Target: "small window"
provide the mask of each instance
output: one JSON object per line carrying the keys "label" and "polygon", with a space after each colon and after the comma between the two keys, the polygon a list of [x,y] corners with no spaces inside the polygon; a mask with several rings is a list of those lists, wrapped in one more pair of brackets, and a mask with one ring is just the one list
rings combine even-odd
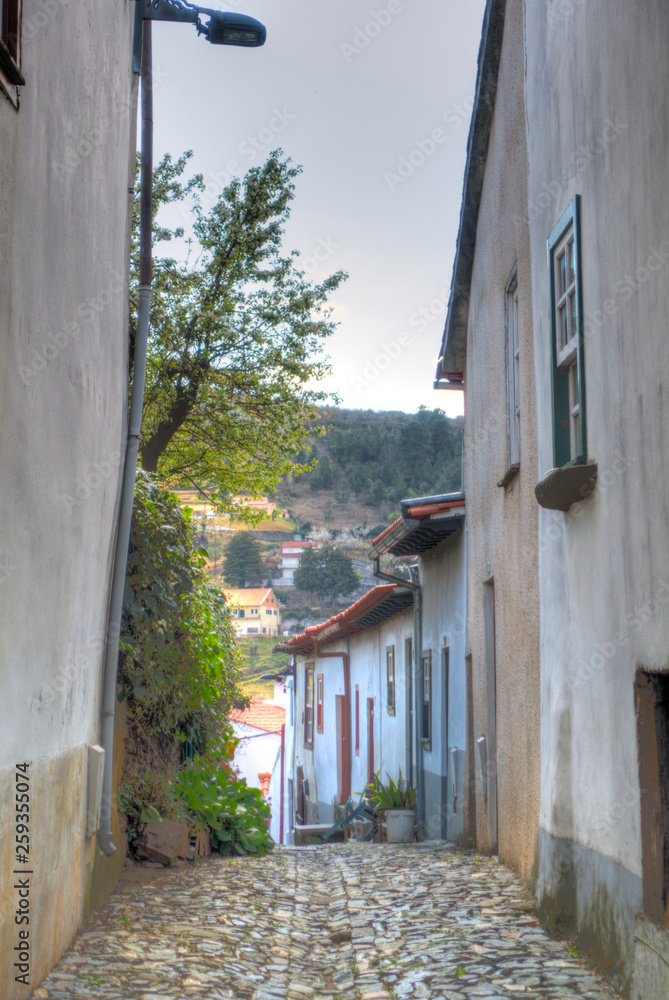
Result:
{"label": "small window", "polygon": [[431,655],[431,650],[423,652],[422,660],[423,668],[423,688],[422,711],[422,740],[426,750],[431,750],[431,712],[432,690]]}
{"label": "small window", "polygon": [[395,715],[395,651],[394,644],[386,647],[387,683],[387,711],[389,715]]}
{"label": "small window", "polygon": [[506,288],[506,362],[507,384],[507,437],[508,443],[507,466],[509,471],[516,471],[520,463],[520,403],[519,350],[518,291],[516,268],[514,268]]}
{"label": "small window", "polygon": [[304,747],[313,747],[314,727],[314,664],[305,664],[305,706],[304,729]]}
{"label": "small window", "polygon": [[316,723],[318,733],[323,733],[323,700],[324,674],[317,675],[316,694]]}
{"label": "small window", "polygon": [[548,250],[551,312],[554,466],[558,468],[586,461],[585,386],[581,268],[580,197],[576,196],[561,218],[548,239]]}
{"label": "small window", "polygon": [[239,616],[240,618],[244,618],[245,616],[245,610],[243,609],[239,609]]}
{"label": "small window", "polygon": [[23,85],[25,81],[20,71],[20,36],[21,4],[20,0],[0,0],[1,19],[0,24],[0,84],[15,105],[18,106],[18,86]]}

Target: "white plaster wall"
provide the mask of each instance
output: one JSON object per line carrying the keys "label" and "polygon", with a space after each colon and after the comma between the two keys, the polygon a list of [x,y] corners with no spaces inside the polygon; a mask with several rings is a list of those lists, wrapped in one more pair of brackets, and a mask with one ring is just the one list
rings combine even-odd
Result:
{"label": "white plaster wall", "polygon": [[669,83],[669,11],[663,0],[644,0],[636,4],[610,0],[591,14],[590,5],[576,5],[568,18],[549,22],[545,5],[527,4],[527,100],[530,210],[540,474],[552,466],[549,366],[549,309],[545,238],[575,193],[582,195],[582,241],[588,455],[598,463],[600,485],[595,495],[566,514],[540,511],[540,556],[542,681],[542,826],[553,836],[573,839],[641,876],[639,788],[633,682],[637,666],[666,671],[669,661],[668,514],[667,399],[669,365],[666,311],[669,283],[669,201],[666,196],[666,165],[669,154],[669,131],[664,97]]}
{"label": "white plaster wall", "polygon": [[[461,839],[464,831],[465,785],[465,761],[467,741],[466,626],[466,536],[463,517],[463,528],[420,557],[420,575],[423,597],[423,650],[432,652],[432,737],[431,750],[424,753],[424,768],[433,775],[448,778],[448,784],[441,783],[439,795],[426,800],[426,828],[428,836]],[[448,692],[446,688],[442,658],[444,642],[449,648]],[[455,815],[453,811],[453,780],[457,794]],[[454,762],[448,751],[453,747],[459,750]],[[448,713],[445,726],[447,694],[448,698]]]}
{"label": "white plaster wall", "polygon": [[232,725],[234,736],[240,740],[235,750],[234,759],[234,765],[250,787],[260,788],[260,784],[258,774],[273,771],[281,741],[280,734],[274,733],[268,733],[243,723],[233,721]]}
{"label": "white plaster wall", "polygon": [[[22,71],[26,79],[18,111],[0,93],[0,359],[0,507],[4,513],[0,545],[0,697],[3,737],[0,747],[0,783],[3,801],[11,800],[15,762],[32,761],[33,791],[32,855],[35,866],[31,983],[36,986],[71,941],[82,918],[92,861],[101,858],[93,843],[84,841],[86,744],[99,741],[99,689],[127,397],[129,187],[132,183],[135,133],[134,80],[131,70],[132,4],[101,5],[85,0],[53,4],[48,12],[30,2],[23,5]],[[0,946],[0,980],[7,999],[26,993],[8,974],[14,935],[8,933]],[[0,923],[13,920],[13,892],[3,889],[0,899]],[[3,824],[1,841],[9,848],[11,831]]]}
{"label": "white plaster wall", "polygon": [[[476,248],[472,276],[465,379],[465,474],[467,505],[467,611],[468,649],[472,658],[473,728],[468,771],[475,788],[476,842],[484,851],[490,848],[488,803],[483,794],[472,742],[488,732],[484,590],[486,582],[495,579],[498,848],[500,857],[529,881],[534,877],[537,859],[540,793],[540,700],[539,677],[538,516],[534,488],[538,478],[532,296],[527,208],[527,164],[525,140],[523,2],[508,0],[506,10],[497,95],[478,219]],[[519,309],[520,409],[520,470],[506,488],[496,486],[508,469],[505,313],[507,284],[515,266],[517,270]]]}

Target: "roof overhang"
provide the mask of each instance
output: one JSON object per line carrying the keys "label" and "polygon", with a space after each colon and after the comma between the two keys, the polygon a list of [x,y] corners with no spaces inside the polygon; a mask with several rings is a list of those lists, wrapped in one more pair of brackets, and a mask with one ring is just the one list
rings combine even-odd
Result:
{"label": "roof overhang", "polygon": [[404,500],[401,504],[402,515],[372,542],[371,556],[375,558],[388,554],[398,557],[421,554],[436,546],[442,541],[459,530],[464,523],[465,511],[465,498],[463,493],[459,493]]}
{"label": "roof overhang", "polygon": [[470,294],[478,218],[495,105],[505,14],[505,0],[487,0],[478,60],[478,71],[475,100],[467,145],[467,157],[458,235],[448,309],[434,384],[435,388],[454,389],[463,388],[463,374],[465,370]]}
{"label": "roof overhang", "polygon": [[308,628],[303,632],[274,647],[276,652],[290,652],[294,654],[317,654],[319,648],[349,637],[366,629],[376,627],[389,618],[412,607],[413,603],[413,591],[409,588],[390,584],[375,587],[349,608],[321,624]]}

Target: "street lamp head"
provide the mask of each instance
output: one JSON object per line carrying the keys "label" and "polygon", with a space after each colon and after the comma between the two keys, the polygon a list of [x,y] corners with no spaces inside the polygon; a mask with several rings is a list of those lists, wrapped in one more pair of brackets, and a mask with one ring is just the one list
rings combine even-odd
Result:
{"label": "street lamp head", "polygon": [[211,11],[200,8],[199,12],[210,14],[210,21],[204,25],[198,23],[198,34],[204,34],[210,43],[218,45],[230,45],[248,47],[258,47],[264,45],[266,38],[266,28],[262,23],[251,17],[243,14]]}

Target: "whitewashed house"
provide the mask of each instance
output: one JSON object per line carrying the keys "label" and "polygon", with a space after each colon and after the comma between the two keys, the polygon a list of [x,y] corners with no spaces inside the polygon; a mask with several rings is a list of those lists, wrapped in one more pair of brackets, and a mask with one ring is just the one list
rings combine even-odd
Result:
{"label": "whitewashed house", "polygon": [[299,567],[302,556],[307,549],[312,548],[321,548],[322,542],[306,541],[289,541],[282,544],[278,552],[279,562],[279,575],[272,581],[274,585],[281,586],[294,586],[294,573]]}
{"label": "whitewashed house", "polygon": [[[496,764],[477,785],[477,835],[492,850],[490,804],[481,801],[496,779],[499,850],[508,855],[503,833],[526,821],[525,850],[537,836],[536,888],[540,917],[608,971],[620,991],[636,1000],[665,1000],[669,993],[669,550],[667,407],[669,356],[666,317],[669,294],[669,202],[666,191],[669,132],[665,95],[669,81],[669,10],[663,0],[610,0],[606,4],[535,2],[488,0],[453,288],[438,376],[443,386],[465,383],[467,488],[489,482],[485,508],[469,517],[469,596],[478,598],[491,625],[482,643],[471,630],[472,677],[480,686],[485,676],[475,662],[496,652],[498,707],[511,720],[514,697],[530,707],[530,726],[496,727]],[[520,456],[516,487],[504,471],[504,417],[489,395],[507,400],[502,377],[505,355],[510,393],[519,388]],[[536,682],[526,657],[536,645],[535,591],[539,601],[539,676],[540,740],[535,731]],[[514,759],[526,791],[520,800],[502,792],[502,767]],[[499,670],[513,644],[520,643],[524,658],[516,673]],[[496,720],[475,706],[474,739]],[[529,510],[527,478],[535,478],[536,515]],[[517,613],[520,594],[530,597],[527,616]],[[510,268],[517,254],[517,307]],[[522,530],[514,529],[512,508],[520,510]],[[539,815],[535,818],[537,768],[540,776]],[[468,622],[474,624],[475,604],[471,601]]]}

